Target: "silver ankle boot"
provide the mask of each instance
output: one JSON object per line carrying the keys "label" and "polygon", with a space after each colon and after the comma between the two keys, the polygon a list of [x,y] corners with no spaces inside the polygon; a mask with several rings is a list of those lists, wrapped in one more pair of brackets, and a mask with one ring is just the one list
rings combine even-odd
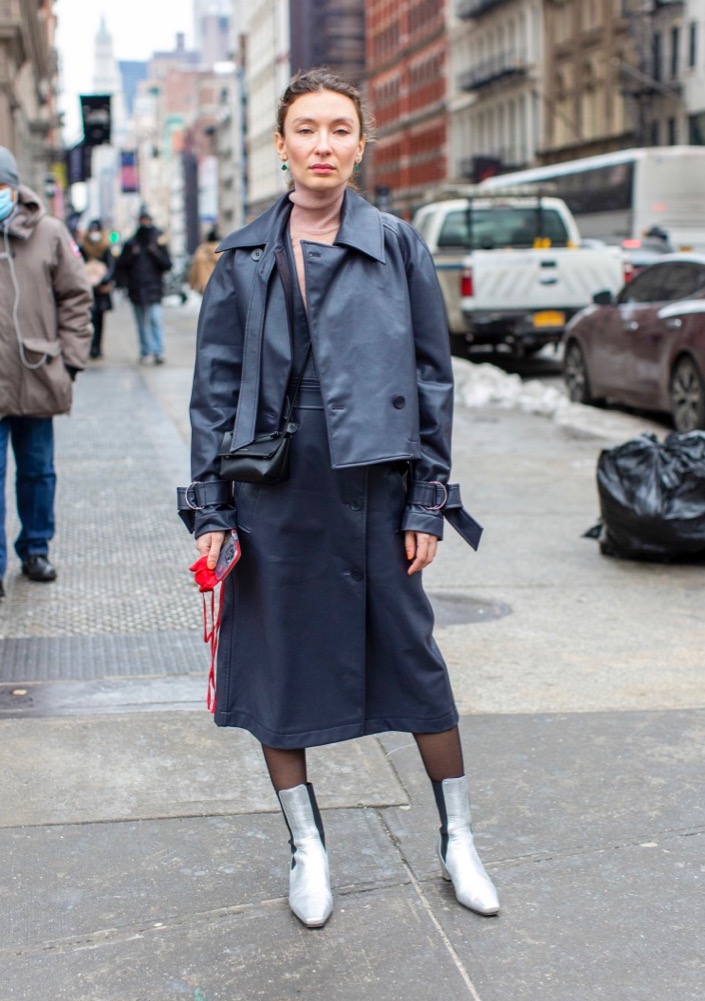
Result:
{"label": "silver ankle boot", "polygon": [[441,820],[440,836],[438,850],[444,879],[452,881],[458,903],[478,913],[486,916],[497,914],[499,907],[497,892],[476,851],[471,826],[471,815],[466,776],[432,783]]}
{"label": "silver ankle boot", "polygon": [[330,887],[328,860],[322,822],[312,786],[302,784],[293,788],[280,791],[278,796],[289,831],[292,856],[290,875],[289,903],[292,911],[308,928],[315,928],[323,926],[332,912],[332,895]]}

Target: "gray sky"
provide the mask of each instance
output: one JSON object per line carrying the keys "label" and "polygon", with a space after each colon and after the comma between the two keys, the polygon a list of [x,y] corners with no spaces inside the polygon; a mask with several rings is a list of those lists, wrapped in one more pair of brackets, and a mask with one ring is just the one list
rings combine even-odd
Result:
{"label": "gray sky", "polygon": [[66,138],[69,142],[79,138],[81,134],[78,100],[79,93],[91,93],[94,67],[94,41],[102,14],[113,40],[113,51],[117,60],[145,60],[156,50],[174,49],[176,32],[185,32],[187,46],[192,43],[192,0],[168,0],[167,4],[154,0],[57,0],[54,9],[58,19],[56,40],[61,66],[61,87],[60,108],[66,116]]}

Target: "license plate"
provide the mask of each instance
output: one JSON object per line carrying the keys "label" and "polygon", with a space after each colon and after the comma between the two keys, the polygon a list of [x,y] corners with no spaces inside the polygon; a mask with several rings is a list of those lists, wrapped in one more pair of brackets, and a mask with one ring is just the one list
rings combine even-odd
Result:
{"label": "license plate", "polygon": [[556,327],[562,327],[565,323],[565,316],[564,312],[558,311],[541,311],[533,315],[533,324],[535,328]]}

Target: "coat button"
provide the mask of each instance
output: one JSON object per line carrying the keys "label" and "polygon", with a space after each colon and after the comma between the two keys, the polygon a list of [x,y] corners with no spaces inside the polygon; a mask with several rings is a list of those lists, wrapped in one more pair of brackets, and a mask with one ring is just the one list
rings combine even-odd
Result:
{"label": "coat button", "polygon": [[259,248],[252,251],[251,258],[254,261],[259,261],[261,258],[263,253],[262,249]]}
{"label": "coat button", "polygon": [[350,573],[352,579],[359,582],[363,580],[363,573],[361,569],[357,568],[353,568]]}
{"label": "coat button", "polygon": [[393,406],[397,409],[404,409],[406,402],[405,397],[401,395],[393,397]]}
{"label": "coat button", "polygon": [[363,501],[361,498],[357,497],[351,500],[350,505],[351,510],[356,511],[356,512],[362,510],[363,506]]}

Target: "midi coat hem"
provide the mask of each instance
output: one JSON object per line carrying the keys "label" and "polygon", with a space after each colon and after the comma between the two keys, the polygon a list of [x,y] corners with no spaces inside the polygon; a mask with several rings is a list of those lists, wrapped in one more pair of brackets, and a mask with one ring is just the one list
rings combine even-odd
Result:
{"label": "midi coat hem", "polygon": [[264,726],[247,714],[240,712],[216,712],[214,718],[217,726],[226,727],[237,727],[247,730],[262,744],[279,749],[297,749],[329,744],[385,732],[438,733],[451,729],[458,724],[458,712],[454,710],[438,717],[417,719],[386,717],[339,725],[330,728],[293,734],[275,732]]}

